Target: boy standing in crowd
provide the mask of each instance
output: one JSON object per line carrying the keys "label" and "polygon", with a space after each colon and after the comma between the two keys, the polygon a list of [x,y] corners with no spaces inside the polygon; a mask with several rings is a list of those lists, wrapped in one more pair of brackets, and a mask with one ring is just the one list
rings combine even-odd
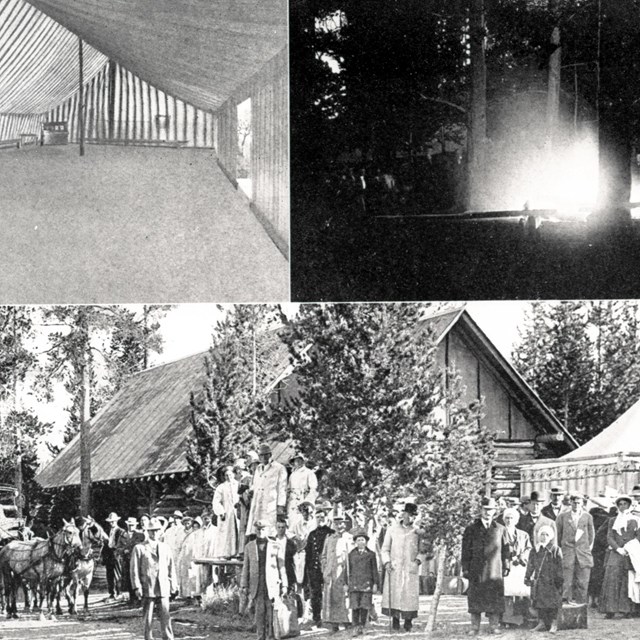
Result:
{"label": "boy standing in crowd", "polygon": [[368,614],[373,606],[372,598],[379,588],[379,575],[375,553],[367,548],[369,537],[364,529],[359,528],[351,531],[356,547],[349,553],[348,566],[349,599],[352,612],[352,623],[354,627],[354,636],[362,635],[367,621]]}

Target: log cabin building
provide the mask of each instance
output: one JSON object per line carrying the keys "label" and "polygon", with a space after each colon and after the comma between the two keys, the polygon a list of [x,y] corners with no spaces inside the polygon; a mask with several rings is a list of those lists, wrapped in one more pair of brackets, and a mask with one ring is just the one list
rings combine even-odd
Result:
{"label": "log cabin building", "polygon": [[453,369],[457,374],[463,389],[463,399],[469,402],[482,399],[482,423],[495,437],[496,461],[491,480],[491,489],[497,495],[520,495],[520,465],[524,462],[558,457],[575,449],[578,443],[474,321],[462,305],[461,307],[434,315],[424,321],[425,328],[432,331],[438,346],[438,358],[443,370]]}
{"label": "log cabin building", "polygon": [[[189,483],[190,472],[186,456],[188,438],[191,433],[189,394],[199,392],[205,380],[205,352],[135,373],[92,420],[92,480],[104,511],[112,511],[109,499],[133,504],[140,511],[168,511],[195,498]],[[471,402],[480,398],[483,404],[482,423],[495,437],[497,457],[490,484],[495,495],[520,495],[519,467],[523,462],[556,458],[573,450],[578,444],[476,324],[463,306],[427,317],[417,331],[416,340],[428,330],[437,342],[437,359],[447,380],[452,380],[447,371],[456,373],[462,386],[464,401]],[[266,366],[270,371],[266,392],[276,404],[296,393],[295,371],[291,365],[287,349],[275,333],[269,335]],[[37,482],[47,491],[54,492],[62,488],[80,487],[80,444],[77,436],[37,477]],[[274,459],[287,464],[294,449],[293,442],[273,442]]]}

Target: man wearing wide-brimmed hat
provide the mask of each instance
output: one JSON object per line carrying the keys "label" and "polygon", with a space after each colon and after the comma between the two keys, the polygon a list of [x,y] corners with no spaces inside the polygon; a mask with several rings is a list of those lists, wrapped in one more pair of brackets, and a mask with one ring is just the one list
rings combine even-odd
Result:
{"label": "man wearing wide-brimmed hat", "polygon": [[381,558],[385,569],[385,573],[382,598],[382,613],[391,617],[393,630],[400,630],[400,617],[404,620],[404,631],[411,631],[414,618],[418,616],[419,580],[419,564],[418,557],[420,532],[414,525],[418,510],[417,505],[412,502],[406,502],[403,507],[400,521],[388,526],[381,550]]}
{"label": "man wearing wide-brimmed hat", "polygon": [[316,475],[313,471],[306,466],[306,456],[301,452],[296,452],[291,458],[292,471],[288,481],[287,496],[287,516],[289,527],[293,529],[301,516],[298,506],[304,501],[315,503],[317,496],[317,489],[318,483]]}
{"label": "man wearing wide-brimmed hat", "polygon": [[335,531],[329,526],[327,517],[332,509],[331,502],[320,499],[316,503],[315,512],[316,527],[309,533],[306,544],[305,551],[304,578],[303,582],[305,587],[309,592],[313,621],[316,626],[320,626],[322,617],[323,576],[321,559],[325,541]]}
{"label": "man wearing wide-brimmed hat", "polygon": [[584,496],[579,493],[570,494],[571,510],[561,512],[556,521],[557,533],[557,540],[562,552],[564,573],[563,600],[574,603],[583,604],[587,602],[587,592],[593,560],[592,549],[595,537],[595,533],[592,516],[584,510]]}
{"label": "man wearing wide-brimmed hat", "polygon": [[148,539],[134,547],[131,560],[130,571],[131,582],[134,588],[136,597],[141,598],[143,602],[144,634],[145,640],[152,640],[152,625],[154,604],[158,605],[160,617],[162,636],[164,640],[173,640],[174,636],[172,630],[169,609],[170,597],[177,593],[178,587],[174,561],[169,546],[165,543],[157,540],[163,527],[157,518],[152,517],[147,526]]}
{"label": "man wearing wide-brimmed hat", "polygon": [[286,516],[287,484],[287,470],[282,464],[272,460],[272,454],[271,447],[266,443],[261,445],[258,452],[260,463],[256,469],[253,479],[251,505],[247,525],[247,536],[252,534],[255,520],[259,520],[267,525],[267,535],[275,535],[276,520],[278,515]]}
{"label": "man wearing wide-brimmed hat", "polygon": [[350,623],[347,602],[347,590],[348,554],[354,546],[352,537],[346,530],[346,521],[344,511],[340,505],[335,506],[332,519],[335,532],[327,537],[324,546],[321,559],[324,585],[322,618],[324,623],[330,625],[333,632],[337,632],[340,625],[348,626]]}
{"label": "man wearing wide-brimmed hat", "polygon": [[505,527],[494,521],[497,505],[495,499],[484,497],[481,502],[481,516],[466,528],[463,535],[461,561],[463,576],[469,580],[468,597],[468,608],[472,622],[471,635],[479,635],[482,612],[489,617],[489,634],[499,634],[499,619],[505,608],[504,597],[504,577],[509,574],[510,560],[510,551]]}
{"label": "man wearing wide-brimmed hat", "polygon": [[110,527],[108,533],[104,533],[103,539],[104,543],[102,551],[102,558],[106,571],[106,576],[109,596],[108,599],[113,600],[119,596],[120,592],[121,574],[122,568],[120,558],[117,553],[117,549],[120,537],[124,534],[124,530],[117,525],[121,518],[115,512],[111,512],[106,520]]}
{"label": "man wearing wide-brimmed hat", "polygon": [[564,490],[559,487],[552,487],[550,491],[550,503],[546,505],[542,508],[541,513],[544,516],[554,521],[555,521],[563,509],[563,498],[565,493]]}

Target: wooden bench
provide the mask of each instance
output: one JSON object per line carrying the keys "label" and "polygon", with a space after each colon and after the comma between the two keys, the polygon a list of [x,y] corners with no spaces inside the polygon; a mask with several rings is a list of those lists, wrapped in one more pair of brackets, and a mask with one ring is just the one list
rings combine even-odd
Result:
{"label": "wooden bench", "polygon": [[120,138],[86,138],[85,142],[89,144],[121,145],[126,146],[138,146],[161,147],[180,148],[188,144],[188,140],[170,141],[161,141],[152,139],[136,138],[138,139]]}
{"label": "wooden bench", "polygon": [[10,139],[6,140],[0,140],[0,149],[19,148],[20,144],[20,139]]}

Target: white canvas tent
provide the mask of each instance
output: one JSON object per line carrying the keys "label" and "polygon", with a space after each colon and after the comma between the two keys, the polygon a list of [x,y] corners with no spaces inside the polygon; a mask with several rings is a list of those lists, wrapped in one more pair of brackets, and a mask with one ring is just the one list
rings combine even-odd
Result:
{"label": "white canvas tent", "polygon": [[602,495],[608,490],[629,492],[639,480],[640,470],[640,399],[607,428],[587,443],[558,459],[521,465],[521,490],[523,495],[535,490],[547,493],[552,486],[559,486],[569,491],[576,490],[591,496]]}

